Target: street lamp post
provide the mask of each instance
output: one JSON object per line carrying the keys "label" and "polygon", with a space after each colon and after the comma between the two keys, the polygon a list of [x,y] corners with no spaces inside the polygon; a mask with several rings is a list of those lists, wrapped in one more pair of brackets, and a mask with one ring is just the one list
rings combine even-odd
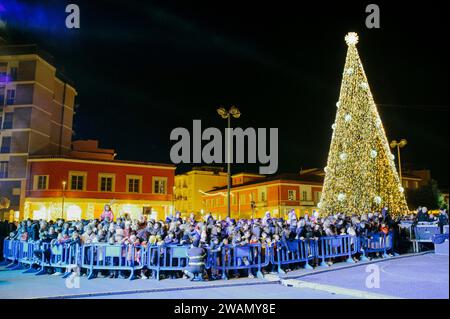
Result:
{"label": "street lamp post", "polygon": [[227,217],[230,217],[231,209],[230,197],[231,195],[231,117],[238,118],[242,115],[239,110],[236,106],[231,106],[228,111],[223,107],[217,108],[217,112],[223,119],[227,119],[228,124],[227,137],[228,141],[227,146]]}
{"label": "street lamp post", "polygon": [[61,209],[62,209],[61,215],[61,219],[64,219],[64,209],[65,195],[66,181],[63,181],[62,184],[62,205]]}
{"label": "street lamp post", "polygon": [[405,147],[407,144],[407,140],[405,139],[401,139],[399,143],[395,140],[393,140],[390,144],[390,146],[392,149],[397,148],[397,153],[398,161],[399,173],[400,183],[403,187],[402,180],[402,170],[401,165],[400,148],[401,148]]}

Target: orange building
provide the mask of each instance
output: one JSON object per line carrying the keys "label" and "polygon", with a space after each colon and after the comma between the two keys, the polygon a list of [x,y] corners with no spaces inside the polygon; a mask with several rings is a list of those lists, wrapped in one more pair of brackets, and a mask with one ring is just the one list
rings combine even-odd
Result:
{"label": "orange building", "polygon": [[[317,204],[320,200],[322,190],[323,176],[315,174],[283,174],[271,177],[266,177],[263,175],[241,173],[232,176],[231,205],[231,218],[240,218],[262,217],[266,211],[271,212],[272,216],[279,217],[286,217],[291,208],[295,210],[298,216],[306,214],[310,214],[317,209]],[[217,217],[226,218],[227,210],[227,186],[207,191],[203,197],[204,210],[211,213]]]}
{"label": "orange building", "polygon": [[[61,217],[68,219],[95,218],[99,217],[105,204],[110,204],[116,217],[123,216],[127,214],[135,218],[141,215],[149,215],[160,220],[173,211],[173,193],[175,166],[170,164],[162,164],[100,159],[88,156],[86,151],[83,156],[92,158],[80,158],[59,156],[55,157],[33,157],[28,160],[28,172],[24,218],[45,219],[55,219]],[[97,157],[103,158],[105,153]]]}

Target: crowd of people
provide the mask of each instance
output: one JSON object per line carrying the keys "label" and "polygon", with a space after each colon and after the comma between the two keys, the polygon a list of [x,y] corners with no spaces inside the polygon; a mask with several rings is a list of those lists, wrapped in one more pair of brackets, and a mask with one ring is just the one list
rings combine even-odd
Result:
{"label": "crowd of people", "polygon": [[[326,216],[321,216],[317,213],[298,217],[293,209],[285,219],[272,217],[270,212],[266,212],[263,218],[245,219],[236,220],[228,217],[223,220],[216,220],[211,214],[207,214],[202,220],[197,220],[193,213],[188,217],[182,217],[179,212],[163,221],[147,220],[144,215],[137,219],[133,219],[128,216],[115,218],[110,206],[106,204],[104,210],[99,219],[72,221],[66,221],[60,218],[55,221],[35,220],[28,219],[17,224],[3,223],[0,228],[3,238],[26,241],[56,243],[89,244],[99,243],[112,244],[151,245],[170,244],[189,245],[214,248],[229,244],[236,245],[255,244],[259,243],[268,245],[277,244],[283,245],[288,241],[299,239],[317,239],[324,236],[346,235],[361,236],[367,236],[378,233],[387,233],[391,230],[395,233],[401,220],[412,218],[416,221],[423,221],[425,214],[430,222],[426,208],[419,208],[417,214],[403,216],[402,218],[391,218],[388,210],[384,209],[380,212],[372,212],[360,215],[347,215],[342,213]],[[441,223],[449,223],[446,211],[442,210],[436,220]]]}

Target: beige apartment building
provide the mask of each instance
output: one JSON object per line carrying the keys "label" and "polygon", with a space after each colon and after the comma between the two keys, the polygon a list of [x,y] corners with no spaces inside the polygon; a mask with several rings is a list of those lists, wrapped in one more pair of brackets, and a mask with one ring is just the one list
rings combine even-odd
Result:
{"label": "beige apartment building", "polygon": [[75,89],[55,67],[52,57],[39,49],[36,45],[0,45],[0,52],[0,194],[0,198],[6,198],[9,202],[8,212],[14,211],[18,212],[23,206],[27,174],[27,161],[29,156],[44,155],[64,155],[69,153],[71,148],[72,126],[74,111],[74,101],[77,94]]}
{"label": "beige apartment building", "polygon": [[193,212],[199,217],[203,211],[204,207],[203,197],[205,193],[216,187],[221,187],[227,185],[227,173],[223,171],[223,168],[219,167],[209,167],[205,166],[195,168],[183,174],[179,174],[175,176],[174,197],[174,201],[175,209],[185,215]]}

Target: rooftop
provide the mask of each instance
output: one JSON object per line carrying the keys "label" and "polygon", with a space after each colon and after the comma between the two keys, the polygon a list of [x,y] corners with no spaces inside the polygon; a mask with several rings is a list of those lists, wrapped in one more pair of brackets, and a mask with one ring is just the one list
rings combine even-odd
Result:
{"label": "rooftop", "polygon": [[96,162],[101,162],[115,164],[122,164],[139,165],[146,166],[144,165],[153,166],[162,166],[175,169],[175,164],[160,163],[150,162],[136,161],[120,160],[90,159],[79,158],[71,156],[57,155],[52,156],[30,156],[28,161],[60,160],[73,161]]}
{"label": "rooftop", "polygon": [[[300,182],[311,183],[315,184],[322,185],[323,181],[323,177],[318,175],[312,174],[308,174],[302,175],[294,173],[285,173],[273,176],[251,181],[244,183],[236,185],[232,185],[232,188],[237,188],[255,185],[276,181],[289,181]],[[208,191],[209,192],[213,192],[222,190],[227,189],[227,185],[222,187],[218,187]]]}

